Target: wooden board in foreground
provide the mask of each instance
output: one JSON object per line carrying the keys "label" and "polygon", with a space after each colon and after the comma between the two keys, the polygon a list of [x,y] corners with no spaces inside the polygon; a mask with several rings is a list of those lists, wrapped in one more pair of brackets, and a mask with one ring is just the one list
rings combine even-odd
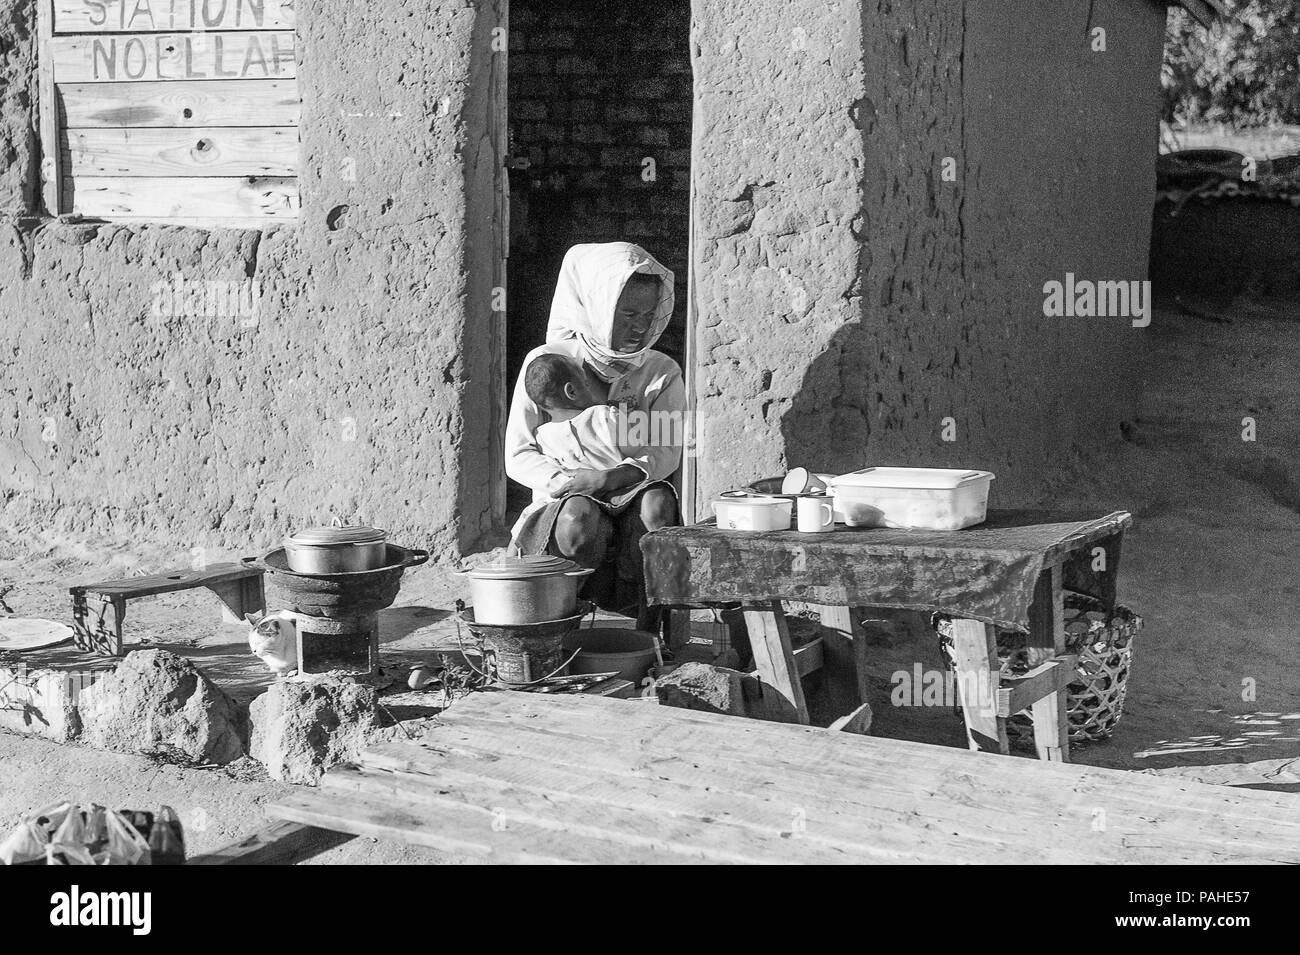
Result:
{"label": "wooden board in foreground", "polygon": [[1184,783],[1126,772],[1036,761],[592,697],[557,697],[505,692],[479,694],[457,703],[440,718],[446,723],[420,744],[390,743],[364,753],[360,767],[342,767],[327,774],[320,790],[302,792],[270,807],[275,818],[507,862],[998,863],[1300,863],[1300,823],[1293,796]]}

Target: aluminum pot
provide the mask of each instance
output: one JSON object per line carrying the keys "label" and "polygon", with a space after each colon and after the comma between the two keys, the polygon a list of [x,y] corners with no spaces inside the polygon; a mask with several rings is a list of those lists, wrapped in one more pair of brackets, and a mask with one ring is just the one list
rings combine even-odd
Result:
{"label": "aluminum pot", "polygon": [[351,573],[375,570],[383,566],[387,552],[387,532],[366,526],[323,526],[302,531],[285,538],[284,545],[289,570],[303,574],[328,574]]}
{"label": "aluminum pot", "polygon": [[532,624],[563,619],[574,614],[578,602],[577,593],[585,577],[594,571],[569,560],[543,555],[506,558],[494,564],[480,566],[463,574],[470,581],[474,618],[479,624],[496,625]]}

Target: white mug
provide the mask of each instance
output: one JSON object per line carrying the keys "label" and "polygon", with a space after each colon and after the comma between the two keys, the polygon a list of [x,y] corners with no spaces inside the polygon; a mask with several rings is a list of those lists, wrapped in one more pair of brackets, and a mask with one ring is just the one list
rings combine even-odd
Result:
{"label": "white mug", "polygon": [[799,497],[797,501],[797,527],[800,532],[811,533],[826,532],[834,529],[834,510],[830,497],[809,495]]}
{"label": "white mug", "polygon": [[797,467],[790,470],[782,480],[781,493],[791,495],[810,493],[818,494],[826,492],[831,475],[811,473],[807,468]]}

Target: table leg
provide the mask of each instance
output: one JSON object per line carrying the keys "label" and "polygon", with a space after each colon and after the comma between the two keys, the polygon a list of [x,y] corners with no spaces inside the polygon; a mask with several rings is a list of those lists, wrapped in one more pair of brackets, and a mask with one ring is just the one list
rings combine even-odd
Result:
{"label": "table leg", "polygon": [[868,701],[867,678],[865,665],[866,649],[865,635],[860,622],[862,614],[859,608],[846,606],[817,605],[823,631],[824,676],[833,706],[831,712],[850,713]]}
{"label": "table leg", "polygon": [[1006,719],[997,716],[997,695],[1000,684],[1000,677],[995,628],[978,621],[957,618],[952,621],[953,653],[958,696],[962,707],[970,749],[1009,754],[1009,742],[1006,730]]}
{"label": "table leg", "polygon": [[775,688],[790,704],[800,723],[808,724],[810,719],[800,680],[795,667],[791,642],[779,600],[744,604],[743,608],[756,669],[759,679]]}
{"label": "table leg", "polygon": [[[1028,645],[1058,655],[1065,651],[1063,574],[1062,567],[1058,564],[1043,570],[1036,584],[1034,598],[1030,610],[1030,633],[1027,641]],[[1043,760],[1069,762],[1069,746],[1067,706],[1065,690],[1046,695],[1031,706],[1034,739],[1038,757]]]}
{"label": "table leg", "polygon": [[680,649],[691,640],[691,623],[690,610],[685,608],[668,608],[665,618],[666,628],[666,636],[665,643],[669,649],[675,651]]}

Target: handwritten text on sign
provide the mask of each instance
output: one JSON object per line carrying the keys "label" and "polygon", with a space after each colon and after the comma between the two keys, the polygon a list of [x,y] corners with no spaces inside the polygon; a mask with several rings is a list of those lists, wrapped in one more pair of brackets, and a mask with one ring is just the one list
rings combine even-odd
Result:
{"label": "handwritten text on sign", "polygon": [[294,35],[288,31],[252,33],[164,34],[56,37],[51,42],[56,78],[62,83],[159,80],[252,79],[288,78],[295,76]]}
{"label": "handwritten text on sign", "polygon": [[130,33],[179,30],[288,29],[295,25],[295,0],[54,0],[55,33],[124,32]]}

